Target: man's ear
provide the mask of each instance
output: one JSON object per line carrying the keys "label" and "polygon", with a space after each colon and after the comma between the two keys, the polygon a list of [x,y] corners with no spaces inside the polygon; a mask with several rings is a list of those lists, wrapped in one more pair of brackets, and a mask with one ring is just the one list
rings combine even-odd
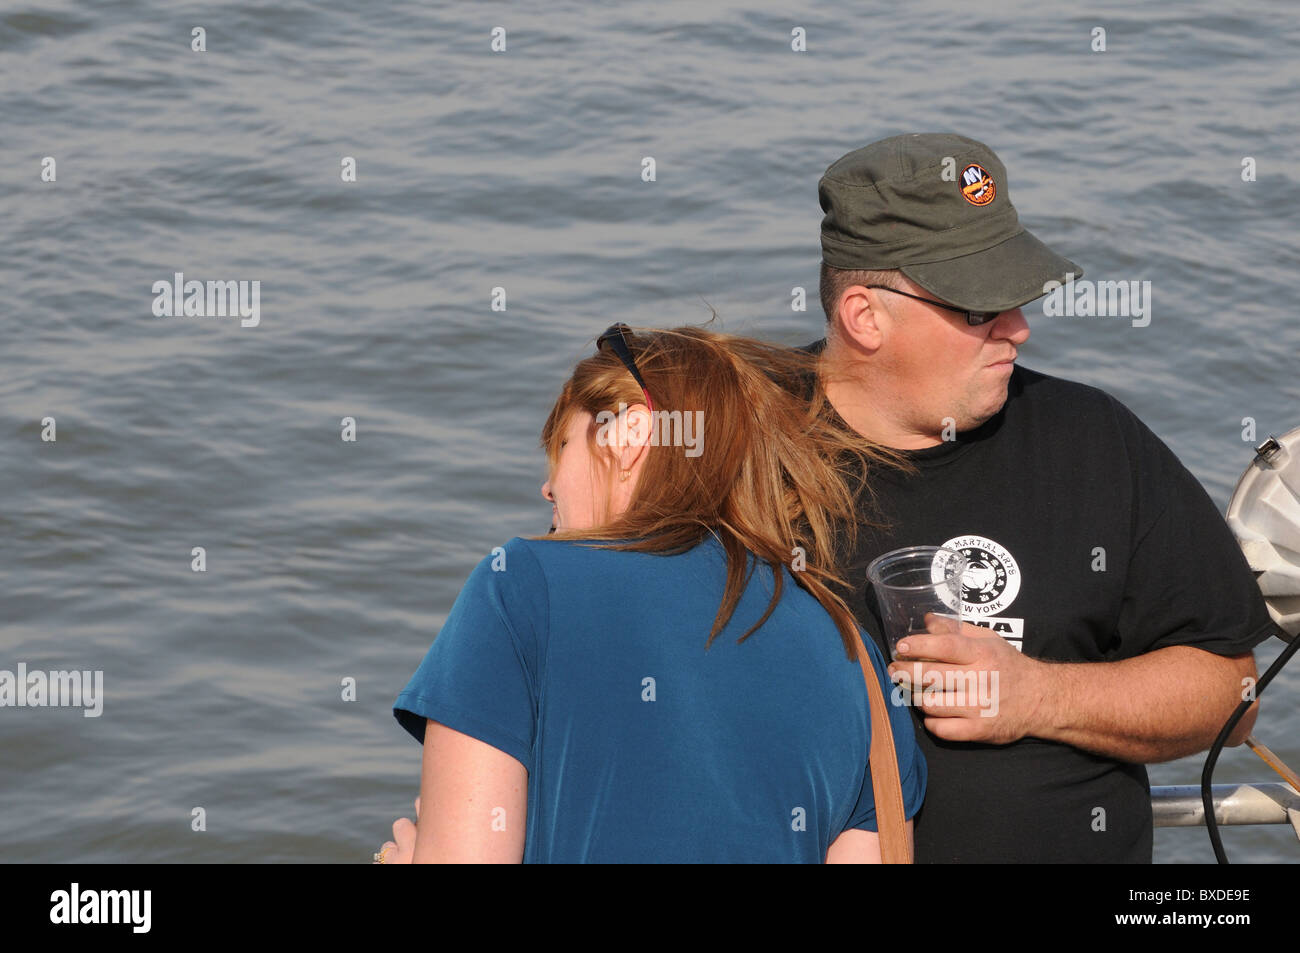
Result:
{"label": "man's ear", "polygon": [[840,299],[837,321],[840,333],[859,348],[873,352],[881,346],[889,317],[879,306],[879,295],[873,290],[860,285],[854,285],[845,289]]}

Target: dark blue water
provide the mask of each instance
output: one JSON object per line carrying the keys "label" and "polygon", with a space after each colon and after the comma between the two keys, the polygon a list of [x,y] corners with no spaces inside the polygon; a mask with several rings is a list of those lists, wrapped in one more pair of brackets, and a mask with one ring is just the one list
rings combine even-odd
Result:
{"label": "dark blue water", "polygon": [[[9,3],[0,15],[3,343],[0,347],[0,667],[102,669],[107,697],[100,719],[69,709],[0,709],[0,858],[31,860],[365,861],[418,791],[419,751],[388,713],[474,563],[495,544],[547,525],[537,433],[565,373],[613,319],[651,327],[703,322],[716,307],[726,329],[800,344],[819,337],[817,177],[840,154],[899,131],[957,131],[989,142],[1006,162],[1022,219],[1094,277],[1152,281],[1152,322],[1030,316],[1027,366],[1109,388],[1169,443],[1222,507],[1250,455],[1241,420],[1254,418],[1260,437],[1300,425],[1293,279],[1300,261],[1296,44],[1300,17],[1289,5],[1184,3],[1174,7],[828,3],[809,11],[771,3],[548,4],[543,12],[489,4],[120,3]],[[260,281],[260,319],[155,317],[151,285],[178,272],[195,279]],[[1291,672],[1271,689],[1255,734],[1296,765],[1299,676]],[[1282,827],[1226,831],[1234,860],[1295,860],[1295,835]],[[1159,861],[1209,860],[1203,831],[1158,831]],[[1242,748],[1224,756],[1219,779],[1275,779]],[[1155,783],[1195,782],[1198,758],[1152,768]],[[810,310],[790,310],[794,287],[807,288]],[[206,549],[207,572],[190,571],[193,547]],[[206,29],[206,53],[191,50],[192,28]],[[342,418],[356,420],[356,442],[340,440]],[[341,180],[343,157],[356,159],[356,182]],[[41,440],[44,417],[56,419],[57,442]],[[1093,28],[1106,29],[1106,52],[1091,51]],[[1243,158],[1256,159],[1257,181],[1242,182]],[[806,31],[807,52],[790,49],[793,29]],[[45,156],[56,160],[56,181],[41,180]],[[655,158],[656,181],[640,178],[645,156]],[[496,26],[505,27],[506,51],[491,51]],[[194,808],[205,809],[206,831],[190,829]]]}

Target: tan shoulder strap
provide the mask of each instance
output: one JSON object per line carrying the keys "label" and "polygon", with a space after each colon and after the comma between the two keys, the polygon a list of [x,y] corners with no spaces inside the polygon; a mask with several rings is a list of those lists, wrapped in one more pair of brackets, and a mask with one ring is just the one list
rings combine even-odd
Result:
{"label": "tan shoulder strap", "polygon": [[913,860],[912,843],[907,834],[900,775],[888,707],[869,655],[859,631],[858,636],[858,655],[868,695],[871,733],[869,760],[882,861],[887,864],[911,864]]}

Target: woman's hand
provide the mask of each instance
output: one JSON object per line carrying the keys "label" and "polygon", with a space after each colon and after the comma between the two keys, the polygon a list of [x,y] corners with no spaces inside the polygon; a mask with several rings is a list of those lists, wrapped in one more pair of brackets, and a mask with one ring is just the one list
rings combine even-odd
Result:
{"label": "woman's hand", "polygon": [[420,808],[420,799],[417,795],[414,804],[417,821],[413,823],[410,819],[403,817],[395,821],[392,828],[394,840],[386,842],[380,847],[379,853],[384,864],[412,864],[417,831],[417,826]]}

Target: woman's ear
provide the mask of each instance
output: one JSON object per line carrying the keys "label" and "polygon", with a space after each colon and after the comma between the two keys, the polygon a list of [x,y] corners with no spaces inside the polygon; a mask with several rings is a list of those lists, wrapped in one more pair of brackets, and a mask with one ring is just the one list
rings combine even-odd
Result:
{"label": "woman's ear", "polygon": [[653,433],[653,417],[646,405],[638,403],[633,405],[627,410],[619,448],[619,462],[620,474],[632,470],[639,460],[643,458],[646,448],[651,445]]}

